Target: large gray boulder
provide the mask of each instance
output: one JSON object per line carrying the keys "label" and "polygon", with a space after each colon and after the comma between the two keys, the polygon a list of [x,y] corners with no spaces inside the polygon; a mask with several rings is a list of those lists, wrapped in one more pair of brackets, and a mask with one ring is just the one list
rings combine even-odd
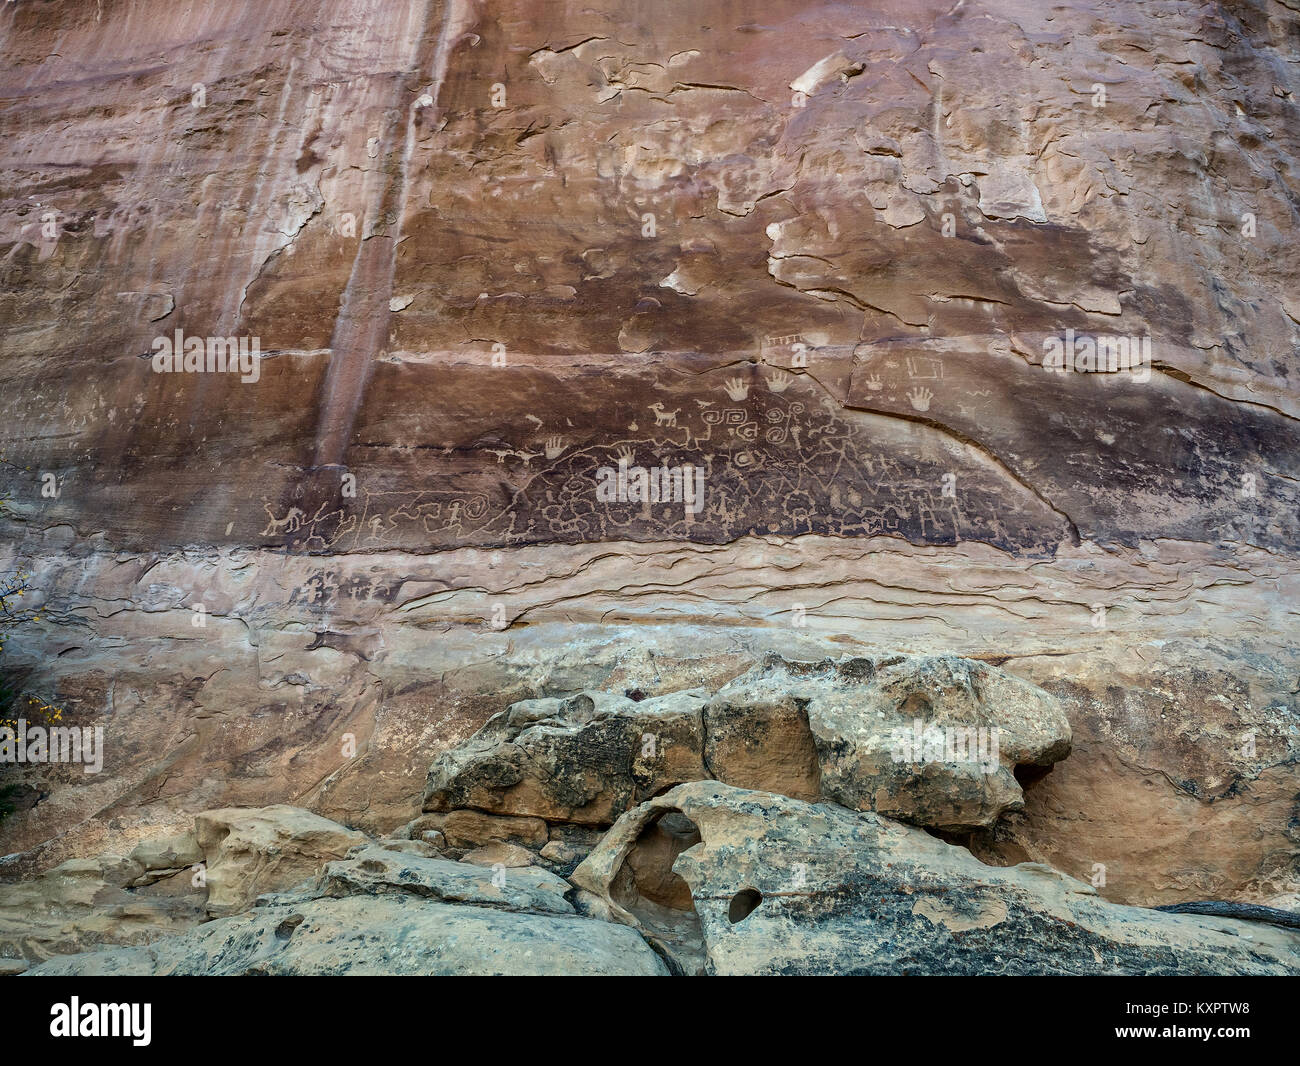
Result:
{"label": "large gray boulder", "polygon": [[1048,767],[1068,755],[1072,733],[1059,701],[1042,690],[986,663],[957,657],[894,657],[878,660],[859,658],[803,664],[773,656],[721,689],[704,709],[711,776],[741,787],[767,790],[802,799],[824,798],[858,810],[870,810],[913,823],[956,832],[991,825],[1005,812],[1023,807],[1023,792],[1014,772],[1017,766]]}
{"label": "large gray boulder", "polygon": [[267,893],[247,912],[212,921],[184,935],[161,938],[147,945],[56,957],[28,972],[32,975],[558,975],[667,975],[668,968],[635,929],[578,915],[565,896],[574,890],[564,880],[534,866],[516,869],[478,867],[369,844],[353,849],[347,858],[326,863],[311,883],[289,892]]}
{"label": "large gray boulder", "polygon": [[367,845],[353,850],[346,859],[327,863],[317,878],[314,888],[317,895],[339,897],[358,895],[413,895],[450,903],[461,903],[543,913],[574,914],[574,909],[565,897],[573,889],[566,881],[536,866],[496,868],[415,855],[374,845]]}
{"label": "large gray boulder", "polygon": [[624,815],[574,873],[580,907],[637,928],[671,958],[679,972],[721,974],[1300,974],[1300,933],[1258,923],[1167,913],[1106,903],[1086,884],[1035,863],[1005,868],[985,866],[963,848],[947,844],[920,829],[827,803],[813,804],[715,782],[680,786]]}
{"label": "large gray boulder", "polygon": [[441,755],[429,771],[423,808],[431,813],[462,810],[598,826],[608,825],[629,808],[678,783],[712,779],[807,800],[826,799],[938,829],[958,832],[991,825],[1005,812],[1023,806],[1023,793],[1014,772],[1018,766],[1049,767],[1070,752],[1070,725],[1059,703],[1045,691],[981,662],[954,657],[891,657],[795,662],[774,655],[711,695],[695,689],[639,702],[617,693],[589,692],[566,699],[528,699],[495,716],[467,742]]}
{"label": "large gray boulder", "polygon": [[609,825],[628,808],[670,786],[708,776],[702,762],[703,740],[701,709],[708,694],[696,689],[638,702],[619,694],[592,692],[565,699],[538,699],[519,702],[498,714],[464,744],[439,756],[427,774],[424,811],[449,811],[466,808],[502,815],[519,815],[586,825]]}
{"label": "large gray boulder", "polygon": [[27,972],[33,976],[357,975],[446,976],[526,975],[655,976],[669,973],[663,962],[633,928],[580,917],[511,912],[484,907],[446,904],[408,894],[311,899],[294,904],[279,903],[211,922],[183,936],[165,938],[145,947],[116,949],[53,959]]}

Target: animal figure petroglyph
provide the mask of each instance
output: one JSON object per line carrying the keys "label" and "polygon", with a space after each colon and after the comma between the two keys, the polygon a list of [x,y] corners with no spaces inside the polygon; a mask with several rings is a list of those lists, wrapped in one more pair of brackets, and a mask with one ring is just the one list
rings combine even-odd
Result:
{"label": "animal figure petroglyph", "polygon": [[530,452],[525,450],[507,449],[483,449],[486,451],[497,456],[498,463],[504,463],[506,457],[512,457],[520,459],[525,467],[528,467],[532,459],[540,457],[544,453],[540,452]]}
{"label": "animal figure petroglyph", "polygon": [[302,520],[305,516],[304,512],[296,507],[291,507],[284,519],[276,519],[268,504],[264,504],[264,509],[267,513],[270,520],[267,526],[262,532],[261,536],[275,535],[294,532],[301,527]]}
{"label": "animal figure petroglyph", "polygon": [[656,426],[665,426],[676,427],[676,417],[681,408],[675,409],[671,412],[666,412],[664,404],[660,402],[649,405],[649,409],[655,414],[655,422]]}

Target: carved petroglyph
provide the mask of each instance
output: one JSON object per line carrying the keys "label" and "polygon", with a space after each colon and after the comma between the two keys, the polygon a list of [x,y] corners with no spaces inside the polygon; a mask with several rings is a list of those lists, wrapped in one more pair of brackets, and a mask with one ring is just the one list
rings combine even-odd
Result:
{"label": "carved petroglyph", "polygon": [[920,353],[901,354],[891,349],[877,350],[864,346],[854,355],[861,382],[869,393],[879,395],[872,398],[888,404],[900,404],[905,401],[912,410],[926,412],[942,389],[944,378],[944,363],[941,357]]}
{"label": "carved petroglyph", "polygon": [[749,391],[749,383],[743,379],[738,377],[734,377],[727,380],[722,387],[728,397],[734,401],[742,401],[746,399]]}
{"label": "carved petroglyph", "polygon": [[496,455],[498,463],[504,463],[506,458],[520,459],[525,467],[529,466],[532,460],[543,455],[543,452],[530,452],[525,449],[483,449],[491,454]]}
{"label": "carved petroglyph", "polygon": [[911,405],[915,410],[923,412],[928,411],[933,394],[930,390],[923,388],[916,388],[909,391],[906,395]]}
{"label": "carved petroglyph", "polygon": [[[963,470],[961,495],[943,495],[943,476],[962,460],[943,450],[936,434],[924,448],[912,429],[908,447],[878,441],[861,414],[845,410],[812,379],[775,368],[767,373],[730,374],[703,385],[727,393],[729,404],[687,395],[600,412],[571,421],[571,440],[556,434],[515,446],[431,448],[444,462],[414,482],[363,483],[357,499],[333,500],[308,518],[301,513],[272,521],[264,535],[280,535],[294,549],[316,551],[427,550],[455,546],[666,539],[724,542],[749,534],[899,535],[932,543],[976,539],[1049,553],[1059,540],[1059,519],[1031,497],[1007,507],[1005,481],[984,467]],[[702,469],[708,489],[702,510],[647,499],[605,502],[597,499],[598,470],[626,466]],[[938,384],[943,372],[928,360],[889,359],[899,385],[915,380]],[[932,387],[910,385],[912,405],[933,399]],[[654,412],[653,425],[628,418],[629,409]],[[500,444],[503,427],[478,438]]]}
{"label": "carved petroglyph", "polygon": [[264,508],[270,520],[267,525],[262,531],[261,536],[276,535],[295,532],[301,526],[301,520],[306,516],[298,507],[291,507],[283,519],[276,518],[269,503],[265,503]]}
{"label": "carved petroglyph", "polygon": [[676,419],[680,409],[677,409],[670,412],[666,411],[663,402],[658,402],[649,405],[649,409],[655,414],[655,426],[676,426]]}

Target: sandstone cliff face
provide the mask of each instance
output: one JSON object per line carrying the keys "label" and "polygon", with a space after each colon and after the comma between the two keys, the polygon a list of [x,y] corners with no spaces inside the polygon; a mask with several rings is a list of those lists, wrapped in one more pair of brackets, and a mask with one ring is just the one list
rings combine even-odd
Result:
{"label": "sandstone cliff face", "polygon": [[[1014,0],[569,5],[528,0],[291,0],[18,2],[0,7],[0,488],[6,499],[0,569],[27,572],[41,617],[12,634],[4,660],[76,725],[105,727],[104,772],[45,765],[0,768],[20,792],[0,831],[7,880],[191,828],[198,811],[288,803],[375,835],[418,816],[427,769],[509,704],[601,690],[633,701],[724,687],[775,653],[790,661],[955,654],[995,666],[1057,700],[1073,737],[1069,757],[1017,778],[1024,804],[961,839],[986,863],[1040,862],[1092,883],[1103,899],[1139,906],[1211,898],[1285,905],[1300,889],[1300,661],[1295,634],[1300,545],[1300,259],[1294,248],[1300,208],[1300,15],[1291,1],[1036,4]],[[258,374],[154,372],[155,339],[258,338]],[[598,498],[599,469],[691,466],[703,473],[701,504]],[[1070,337],[1078,357],[1063,373],[1050,368]]]}

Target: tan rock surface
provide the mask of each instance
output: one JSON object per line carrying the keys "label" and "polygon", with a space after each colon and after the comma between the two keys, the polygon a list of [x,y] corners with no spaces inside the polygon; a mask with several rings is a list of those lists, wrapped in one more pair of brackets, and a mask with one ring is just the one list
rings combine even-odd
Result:
{"label": "tan rock surface", "polygon": [[520,818],[504,816],[495,816],[472,810],[457,810],[448,814],[443,824],[444,838],[450,846],[465,848],[479,846],[494,842],[520,843],[541,848],[548,840],[548,830],[545,822],[538,818]]}
{"label": "tan rock surface", "polygon": [[343,857],[353,846],[367,842],[364,835],[300,808],[280,805],[254,809],[226,809],[204,812],[195,819],[197,845],[203,851],[208,892],[207,907],[209,914],[220,915],[242,910],[261,894],[289,888],[313,874],[325,860]]}
{"label": "tan rock surface", "polygon": [[[0,829],[0,879],[14,880],[188,830],[201,811],[288,803],[379,836],[413,821],[428,767],[511,703],[603,690],[647,697],[726,684],[775,653],[794,659],[956,655],[991,663],[1057,697],[1074,735],[1070,757],[1023,788],[1025,807],[971,846],[991,862],[1034,859],[1092,881],[1105,899],[1142,904],[1210,897],[1262,901],[1300,891],[1296,603],[1300,596],[1300,467],[1297,18],[1288,4],[986,0],[559,5],[532,0],[115,2],[0,5],[0,457],[0,570],[29,572],[41,619],[11,636],[1,665],[65,708],[68,723],[106,728],[106,767],[4,766],[20,793]],[[619,458],[704,468],[705,507],[596,503],[596,471]],[[152,372],[150,345],[179,328],[190,336],[258,337],[260,378]],[[1046,350],[1066,333],[1151,340],[1150,374],[1045,372]]]}
{"label": "tan rock surface", "polygon": [[546,822],[607,825],[637,802],[682,782],[709,779],[809,800],[822,798],[952,833],[991,827],[1004,812],[1023,808],[1023,793],[1015,775],[1024,770],[1045,773],[1069,752],[1070,728],[1060,703],[1048,693],[984,663],[956,657],[853,657],[804,663],[769,654],[761,664],[731,681],[710,697],[702,688],[636,702],[613,692],[584,692],[570,698],[521,701],[491,719],[476,735],[436,759],[428,776],[424,807],[448,812],[439,824],[448,843],[457,847],[510,839],[538,847],[550,838]]}
{"label": "tan rock surface", "polygon": [[[575,884],[604,901],[614,919],[633,926],[673,956],[680,971],[726,975],[775,974],[1293,974],[1300,970],[1300,932],[1260,923],[1171,914],[1105,903],[1089,885],[1033,862],[1006,869],[985,866],[964,850],[881,816],[739,789],[713,781],[682,786],[626,814],[572,876]],[[663,846],[661,825],[673,818],[677,843]]]}
{"label": "tan rock surface", "polygon": [[193,927],[205,918],[205,892],[193,885],[187,869],[165,878],[148,879],[142,864],[116,855],[68,860],[29,881],[0,884],[0,966],[16,973],[54,956],[92,950],[101,945],[142,945],[165,935]]}

